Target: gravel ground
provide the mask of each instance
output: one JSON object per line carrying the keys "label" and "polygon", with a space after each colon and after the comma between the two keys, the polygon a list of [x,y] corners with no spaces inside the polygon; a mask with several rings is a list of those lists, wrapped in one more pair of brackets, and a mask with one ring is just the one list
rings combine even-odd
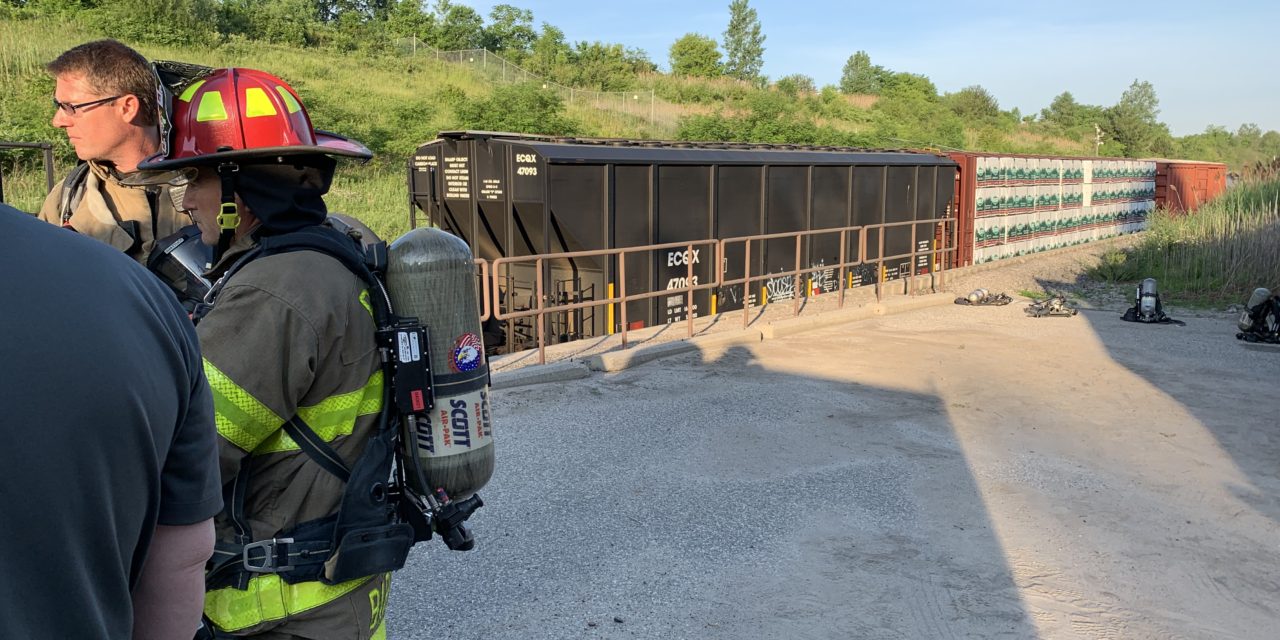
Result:
{"label": "gravel ground", "polygon": [[1022,312],[1026,299],[1004,307],[943,306],[822,329],[756,344],[703,349],[611,374],[493,392],[499,466],[472,524],[480,545],[470,553],[450,553],[435,541],[419,546],[394,580],[388,618],[393,638],[1274,638],[1280,625],[1280,481],[1280,409],[1274,382],[1280,374],[1280,349],[1235,341],[1233,313],[1168,309],[1187,326],[1130,324],[1118,320],[1130,293],[1092,287],[1077,276],[1101,246],[1043,255],[962,276],[949,285],[958,294],[978,286],[1010,293],[1047,287],[1079,296],[1080,316],[1031,319]]}
{"label": "gravel ground", "polygon": [[[947,283],[946,290],[964,295],[976,288],[985,288],[994,293],[1005,292],[1020,302],[1029,300],[1025,294],[1047,294],[1060,293],[1066,296],[1073,306],[1086,309],[1103,309],[1122,312],[1134,304],[1134,285],[1091,281],[1085,274],[1087,269],[1097,264],[1100,254],[1114,248],[1125,248],[1137,243],[1141,236],[1129,235],[1058,251],[1030,256],[1004,264],[999,262],[982,266],[988,270],[966,273]],[[1162,304],[1167,315],[1175,318],[1190,317],[1217,317],[1223,313],[1238,313],[1244,302],[1221,309],[1183,306],[1178,299],[1162,295]]]}
{"label": "gravel ground", "polygon": [[1118,309],[1132,306],[1132,287],[1092,282],[1084,275],[1087,268],[1096,264],[1100,255],[1109,249],[1126,247],[1136,243],[1136,236],[1125,236],[1102,243],[1083,245],[1065,250],[1030,256],[1015,260],[981,265],[984,270],[964,274],[949,283],[947,289],[962,295],[976,288],[985,288],[994,293],[1005,292],[1020,302],[1025,302],[1024,293],[1062,293],[1078,307]]}

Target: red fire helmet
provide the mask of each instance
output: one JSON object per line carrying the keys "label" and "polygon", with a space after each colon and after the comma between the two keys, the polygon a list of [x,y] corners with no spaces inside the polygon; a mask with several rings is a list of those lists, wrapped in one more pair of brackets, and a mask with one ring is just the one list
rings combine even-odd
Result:
{"label": "red fire helmet", "polygon": [[140,163],[137,168],[144,171],[162,171],[183,167],[273,157],[321,154],[366,159],[373,157],[371,151],[359,143],[334,134],[315,130],[307,112],[296,92],[284,81],[268,73],[247,68],[227,68],[217,70],[187,86],[173,101],[171,140],[164,141],[165,149]]}

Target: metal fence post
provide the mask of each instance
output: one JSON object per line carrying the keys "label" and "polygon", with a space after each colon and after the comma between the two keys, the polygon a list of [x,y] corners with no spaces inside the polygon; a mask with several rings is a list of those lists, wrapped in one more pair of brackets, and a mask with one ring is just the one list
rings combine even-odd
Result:
{"label": "metal fence post", "polygon": [[[793,294],[793,316],[798,316],[800,306],[800,302],[803,280],[803,276],[801,272],[801,245],[802,236],[797,235],[795,245],[796,256],[795,261],[795,284]],[[807,285],[805,285],[805,291],[807,294]]]}
{"label": "metal fence post", "polygon": [[864,226],[859,228],[858,262],[863,267],[862,272],[865,274],[867,267],[865,263],[867,259],[866,257],[867,249],[867,228]]}
{"label": "metal fence post", "polygon": [[877,227],[878,243],[876,283],[875,290],[877,302],[881,302],[883,298],[882,294],[883,280],[885,275],[884,264],[884,240],[885,230],[883,226]]}
{"label": "metal fence post", "polygon": [[[960,257],[958,252],[959,240],[959,235],[958,212],[957,217],[951,227],[951,245],[956,248],[953,261],[953,267],[957,268],[965,265],[961,265],[959,261]],[[973,252],[970,252],[970,259],[973,260]]]}
{"label": "metal fence post", "polygon": [[687,268],[686,281],[687,295],[686,304],[688,337],[693,337],[694,317],[694,290],[693,261],[691,257],[693,254],[693,244],[689,244],[686,249],[685,260]]}
{"label": "metal fence post", "polygon": [[625,251],[620,254],[618,264],[619,296],[622,300],[621,305],[621,343],[623,348],[627,348],[627,338],[628,324],[627,309],[628,305],[626,299],[627,295],[626,290],[626,253]]}
{"label": "metal fence post", "polygon": [[947,257],[947,223],[945,219],[941,222],[940,246],[935,246],[934,255],[930,257],[937,271],[937,277],[933,279],[934,284],[933,291],[936,294],[940,289],[945,287],[945,274],[946,268],[945,261]]}
{"label": "metal fence post", "polygon": [[744,281],[742,285],[743,321],[743,329],[749,326],[749,298],[751,291],[751,273],[750,268],[751,240],[744,241],[745,249],[744,254]]}
{"label": "metal fence post", "polygon": [[839,260],[840,264],[837,281],[838,291],[838,309],[842,309],[845,295],[845,279],[847,256],[847,229],[841,229],[839,237],[840,245],[840,255]]}
{"label": "metal fence post", "polygon": [[917,240],[917,228],[915,224],[911,224],[911,247],[909,280],[908,285],[910,289],[909,295],[916,296],[916,288],[917,254],[918,247]]}
{"label": "metal fence post", "polygon": [[545,364],[545,337],[545,299],[543,281],[543,258],[539,257],[536,261],[536,288],[537,302],[536,307],[538,311],[537,321],[539,360],[539,364]]}

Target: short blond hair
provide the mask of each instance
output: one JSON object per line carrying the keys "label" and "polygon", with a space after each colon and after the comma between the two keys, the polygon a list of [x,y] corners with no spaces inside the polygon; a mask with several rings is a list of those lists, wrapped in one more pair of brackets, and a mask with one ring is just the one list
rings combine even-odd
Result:
{"label": "short blond hair", "polygon": [[156,78],[149,61],[135,50],[114,39],[103,39],[82,44],[68,50],[46,65],[45,70],[55,77],[73,73],[83,74],[87,82],[96,90],[106,95],[134,95],[140,102],[139,123],[144,126],[156,126],[158,109]]}

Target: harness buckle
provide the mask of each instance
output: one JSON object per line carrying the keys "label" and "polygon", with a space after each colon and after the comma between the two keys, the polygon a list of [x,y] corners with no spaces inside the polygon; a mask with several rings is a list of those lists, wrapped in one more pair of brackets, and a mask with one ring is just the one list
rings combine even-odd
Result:
{"label": "harness buckle", "polygon": [[[295,568],[290,562],[287,545],[294,542],[294,538],[275,538],[246,544],[243,549],[242,563],[246,571],[257,573],[277,573],[290,571]],[[262,554],[257,560],[251,557],[251,551],[261,550]]]}

